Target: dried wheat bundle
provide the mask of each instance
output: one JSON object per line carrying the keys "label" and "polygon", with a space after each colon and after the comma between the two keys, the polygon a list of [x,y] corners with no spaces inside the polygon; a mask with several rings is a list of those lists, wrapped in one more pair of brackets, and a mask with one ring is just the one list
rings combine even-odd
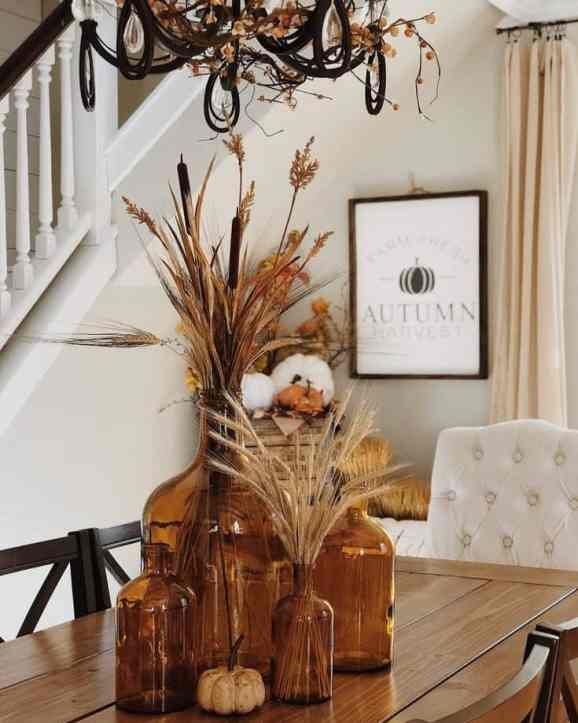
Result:
{"label": "dried wheat bundle", "polygon": [[119,325],[104,329],[101,333],[84,333],[54,341],[81,346],[132,348],[163,344],[184,357],[199,391],[240,389],[242,377],[261,357],[286,347],[298,346],[302,340],[288,337],[277,338],[280,317],[303,298],[323,287],[330,279],[310,284],[305,268],[324,246],[330,233],[319,234],[308,249],[303,249],[308,230],[289,230],[298,194],[311,183],[319,168],[318,161],[312,157],[312,139],[295,154],[289,173],[289,183],[292,189],[289,212],[275,252],[258,261],[252,260],[244,236],[255,200],[255,185],[251,183],[248,190],[243,189],[245,154],[240,134],[231,134],[225,144],[236,159],[239,175],[238,203],[232,223],[228,254],[224,254],[222,238],[204,242],[201,231],[205,193],[213,167],[211,163],[196,200],[192,199],[187,168],[182,159],[178,166],[180,201],[171,189],[174,208],[174,219],[155,220],[149,212],[125,198],[127,212],[137,223],[145,226],[161,244],[161,256],[157,258],[146,251],[164,291],[179,317],[180,339],[162,339],[146,331]]}
{"label": "dried wheat bundle", "polygon": [[328,415],[321,434],[314,438],[304,434],[296,433],[292,457],[283,459],[264,446],[243,406],[230,395],[228,401],[234,413],[234,419],[212,411],[211,415],[217,423],[210,433],[223,451],[211,459],[212,466],[220,472],[244,481],[263,501],[270,511],[277,532],[291,561],[301,564],[313,564],[329,531],[350,506],[382,493],[392,485],[404,480],[403,467],[385,467],[378,463],[372,468],[367,464],[359,475],[343,473],[355,451],[363,440],[374,431],[374,409],[364,400],[345,419],[345,414],[351,395],[349,391],[344,402]]}

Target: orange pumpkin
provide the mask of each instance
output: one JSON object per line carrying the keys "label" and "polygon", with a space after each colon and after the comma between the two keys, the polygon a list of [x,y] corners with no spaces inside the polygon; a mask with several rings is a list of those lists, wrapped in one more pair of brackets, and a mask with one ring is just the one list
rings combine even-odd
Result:
{"label": "orange pumpkin", "polygon": [[274,398],[274,402],[280,406],[287,409],[292,409],[296,408],[296,404],[306,395],[307,389],[297,384],[292,384],[279,392]]}
{"label": "orange pumpkin", "polygon": [[324,409],[323,400],[323,395],[321,391],[313,388],[314,387],[309,387],[306,394],[298,400],[293,408],[300,413],[313,414],[321,413]]}

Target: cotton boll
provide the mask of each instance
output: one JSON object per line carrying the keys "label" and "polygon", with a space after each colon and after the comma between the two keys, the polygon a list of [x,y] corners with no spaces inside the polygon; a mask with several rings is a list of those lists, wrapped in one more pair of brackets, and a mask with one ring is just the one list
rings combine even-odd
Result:
{"label": "cotton boll", "polygon": [[295,383],[305,387],[310,385],[323,393],[323,402],[326,407],[332,400],[334,396],[334,383],[332,370],[325,361],[313,355],[294,354],[283,361],[273,370],[272,377],[276,393],[280,393],[289,386]]}
{"label": "cotton boll", "polygon": [[242,398],[244,407],[249,411],[254,411],[258,409],[268,410],[272,405],[275,392],[275,387],[271,377],[261,373],[250,373],[243,376],[241,387]]}

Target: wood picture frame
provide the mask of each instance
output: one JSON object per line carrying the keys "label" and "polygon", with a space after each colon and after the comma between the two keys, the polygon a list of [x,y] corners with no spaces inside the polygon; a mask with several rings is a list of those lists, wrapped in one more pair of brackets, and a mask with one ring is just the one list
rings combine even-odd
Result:
{"label": "wood picture frame", "polygon": [[[350,312],[353,334],[350,373],[353,378],[376,379],[488,379],[487,218],[488,199],[486,190],[463,191],[349,199]],[[429,327],[421,326],[426,316]]]}

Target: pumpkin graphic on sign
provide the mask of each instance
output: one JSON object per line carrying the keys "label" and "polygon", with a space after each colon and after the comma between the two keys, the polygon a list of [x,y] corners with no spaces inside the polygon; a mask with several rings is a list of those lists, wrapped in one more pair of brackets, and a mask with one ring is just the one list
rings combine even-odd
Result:
{"label": "pumpkin graphic on sign", "polygon": [[417,257],[415,265],[404,269],[400,272],[399,282],[400,288],[402,292],[413,295],[418,294],[424,294],[433,291],[435,284],[435,276],[434,271],[430,268],[419,264],[419,260]]}

